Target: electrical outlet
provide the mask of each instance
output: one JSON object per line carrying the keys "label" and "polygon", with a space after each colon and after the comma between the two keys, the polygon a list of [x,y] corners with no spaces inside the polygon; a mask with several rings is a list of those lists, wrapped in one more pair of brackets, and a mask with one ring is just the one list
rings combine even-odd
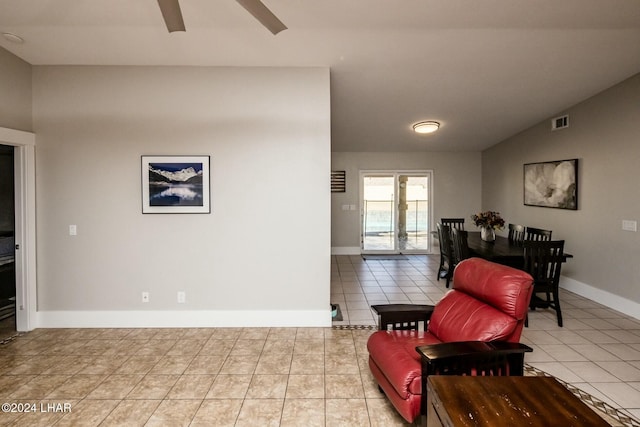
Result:
{"label": "electrical outlet", "polygon": [[637,221],[633,220],[622,220],[622,230],[628,231],[637,232]]}
{"label": "electrical outlet", "polygon": [[186,293],[183,291],[178,291],[177,294],[177,302],[180,303],[185,303],[186,301]]}
{"label": "electrical outlet", "polygon": [[144,303],[148,303],[150,297],[149,292],[142,292],[142,302]]}

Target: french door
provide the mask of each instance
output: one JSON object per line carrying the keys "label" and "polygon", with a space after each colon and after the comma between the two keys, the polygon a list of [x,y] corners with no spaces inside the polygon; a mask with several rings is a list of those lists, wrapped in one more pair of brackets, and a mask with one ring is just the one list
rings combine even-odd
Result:
{"label": "french door", "polygon": [[426,253],[430,251],[430,233],[432,172],[428,171],[387,171],[375,172],[363,171],[360,178],[361,188],[361,249],[363,253]]}

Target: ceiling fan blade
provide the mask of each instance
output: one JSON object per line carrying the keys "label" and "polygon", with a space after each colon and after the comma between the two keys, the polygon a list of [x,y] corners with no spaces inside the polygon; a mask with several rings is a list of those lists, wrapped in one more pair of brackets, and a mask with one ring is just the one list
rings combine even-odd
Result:
{"label": "ceiling fan blade", "polygon": [[264,26],[275,35],[288,28],[259,0],[235,0],[260,22]]}
{"label": "ceiling fan blade", "polygon": [[178,0],[157,0],[164,19],[166,25],[169,32],[182,31],[186,31],[185,26],[182,15]]}

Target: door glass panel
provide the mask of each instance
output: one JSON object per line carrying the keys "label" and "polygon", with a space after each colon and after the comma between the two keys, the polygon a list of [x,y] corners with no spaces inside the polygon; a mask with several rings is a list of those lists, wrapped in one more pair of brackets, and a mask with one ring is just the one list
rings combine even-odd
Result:
{"label": "door glass panel", "polygon": [[424,251],[428,249],[429,234],[428,223],[428,193],[429,185],[427,176],[415,176],[399,175],[398,198],[399,198],[398,209],[398,243],[400,251]]}
{"label": "door glass panel", "polygon": [[395,251],[395,178],[392,174],[391,176],[363,176],[363,223],[362,228],[363,250]]}

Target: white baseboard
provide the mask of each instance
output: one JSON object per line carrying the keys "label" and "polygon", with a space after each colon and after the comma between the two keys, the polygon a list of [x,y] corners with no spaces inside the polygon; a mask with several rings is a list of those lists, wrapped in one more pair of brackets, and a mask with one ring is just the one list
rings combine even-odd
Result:
{"label": "white baseboard", "polygon": [[[37,311],[36,316],[36,328],[137,328],[222,327],[331,327],[332,323],[330,310],[301,311],[284,310],[256,311],[203,311]],[[562,276],[559,284],[562,288],[597,302],[634,318],[640,319],[640,304],[567,277]],[[355,255],[359,255],[359,249]]]}
{"label": "white baseboard", "polygon": [[278,311],[274,310],[270,311],[202,311],[38,311],[36,315],[36,328],[185,328],[208,327],[332,327],[331,310],[301,311],[286,310]]}
{"label": "white baseboard", "polygon": [[560,287],[584,297],[597,302],[634,318],[640,319],[640,304],[636,302],[619,296],[568,277],[561,276],[560,283]]}
{"label": "white baseboard", "polygon": [[361,248],[359,247],[332,247],[331,250],[331,254],[334,255],[360,255],[361,253]]}

